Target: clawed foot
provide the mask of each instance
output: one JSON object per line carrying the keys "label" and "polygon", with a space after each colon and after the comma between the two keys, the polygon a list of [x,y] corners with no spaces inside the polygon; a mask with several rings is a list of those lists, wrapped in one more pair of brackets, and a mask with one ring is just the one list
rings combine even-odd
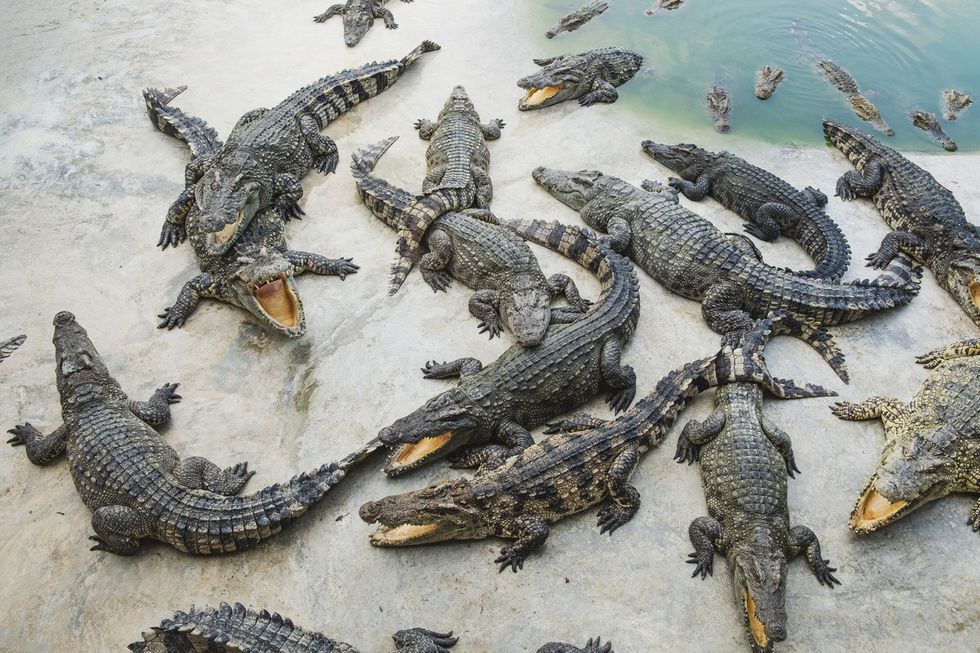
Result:
{"label": "clawed foot", "polygon": [[597,525],[600,529],[600,534],[609,533],[610,537],[614,531],[629,521],[635,513],[635,510],[624,508],[616,504],[609,504],[602,507],[598,512]]}
{"label": "clawed foot", "polygon": [[929,352],[923,355],[916,357],[916,362],[928,369],[933,369],[942,363],[945,359],[945,347],[942,347]]}
{"label": "clawed foot", "polygon": [[875,252],[875,253],[868,255],[865,260],[867,261],[867,266],[877,269],[883,269],[887,267],[890,262],[892,257],[890,257],[880,252]]}
{"label": "clawed foot", "polygon": [[163,399],[169,404],[175,404],[181,401],[182,397],[175,392],[180,383],[174,383],[170,384],[166,384],[157,390],[156,390],[155,394]]}
{"label": "clawed foot", "polygon": [[679,436],[676,449],[673,460],[679,463],[684,463],[691,464],[699,460],[699,447],[691,442],[686,436]]}
{"label": "clawed foot", "polygon": [[434,292],[445,292],[452,285],[452,276],[447,272],[443,270],[427,270],[422,268],[422,276],[425,281]]}
{"label": "clawed foot", "polygon": [[186,239],[186,230],[184,226],[180,225],[175,225],[169,222],[165,222],[161,230],[161,233],[157,245],[165,250],[168,247],[175,247]]}
{"label": "clawed foot", "polygon": [[93,535],[88,537],[88,539],[96,543],[90,548],[90,551],[100,551],[113,552],[109,544],[103,539],[97,535]]}
{"label": "clawed foot", "polygon": [[22,446],[26,445],[29,436],[40,437],[41,435],[39,431],[29,423],[26,423],[22,425],[18,425],[7,431],[14,436],[6,441],[12,446]]}
{"label": "clawed foot", "polygon": [[233,478],[238,482],[237,486],[240,490],[255,473],[254,471],[248,471],[248,462],[241,462],[224,470],[225,475]]}
{"label": "clawed foot", "polygon": [[334,261],[331,271],[331,274],[339,277],[341,281],[345,280],[346,276],[354,274],[359,270],[359,266],[352,263],[352,258],[341,258]]}
{"label": "clawed foot", "polygon": [[292,219],[301,219],[306,214],[296,201],[283,196],[281,196],[275,200],[275,207],[284,221]]}
{"label": "clawed foot", "polygon": [[971,511],[967,524],[972,528],[973,532],[980,532],[980,502],[978,502]]}
{"label": "clawed foot", "polygon": [[765,242],[772,242],[776,240],[777,234],[770,233],[764,230],[754,223],[749,223],[744,226],[744,231],[750,235]]}
{"label": "clawed foot", "polygon": [[701,557],[697,552],[693,552],[688,555],[687,563],[696,565],[695,569],[691,577],[693,578],[699,575],[703,581],[708,576],[713,574],[713,553],[709,553],[707,556]]}
{"label": "clawed foot", "polygon": [[513,546],[509,546],[501,549],[501,555],[493,561],[500,565],[498,573],[510,567],[514,573],[523,568],[524,561],[526,560],[527,555],[523,553]]}
{"label": "clawed foot", "polygon": [[176,328],[181,328],[184,326],[187,316],[176,310],[172,307],[167,307],[157,316],[163,319],[157,328],[165,328],[169,330]]}
{"label": "clawed foot", "polygon": [[503,326],[499,318],[494,317],[480,322],[478,326],[479,328],[479,333],[489,333],[489,339],[500,336]]}
{"label": "clawed foot", "polygon": [[314,167],[320,172],[324,174],[329,174],[335,172],[339,162],[339,154],[336,150],[327,154],[316,157],[313,162]]}
{"label": "clawed foot", "polygon": [[612,393],[607,398],[610,408],[617,414],[627,409],[632,402],[635,395],[635,386],[632,386]]}
{"label": "clawed foot", "polygon": [[836,196],[845,201],[849,201],[854,200],[857,196],[846,179],[842,178],[836,183]]}
{"label": "clawed foot", "polygon": [[819,583],[833,589],[835,584],[839,585],[842,583],[832,574],[837,570],[828,566],[830,560],[822,560],[814,566],[813,571]]}
{"label": "clawed foot", "polygon": [[445,378],[450,375],[447,369],[447,362],[438,363],[436,360],[426,361],[425,366],[421,370],[425,379],[440,379]]}

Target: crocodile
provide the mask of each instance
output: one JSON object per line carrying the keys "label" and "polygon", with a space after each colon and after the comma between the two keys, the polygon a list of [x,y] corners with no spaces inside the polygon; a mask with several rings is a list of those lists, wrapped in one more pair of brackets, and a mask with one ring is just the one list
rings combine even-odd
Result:
{"label": "crocodile", "polygon": [[756,73],[755,94],[758,99],[763,100],[769,99],[773,95],[777,88],[784,78],[784,73],[782,69],[778,67],[774,68],[766,64]]}
{"label": "crocodile", "polygon": [[565,55],[533,60],[543,69],[518,81],[517,85],[527,91],[525,97],[519,101],[518,110],[526,111],[544,108],[575,99],[582,106],[590,106],[596,103],[613,103],[619,98],[616,88],[631,80],[640,69],[644,59],[639,53],[610,46],[575,55]]}
{"label": "crocodile", "polygon": [[[880,419],[884,427],[885,442],[878,465],[858,499],[849,521],[849,528],[857,534],[868,534],[902,518],[914,510],[954,492],[980,493],[980,374],[980,339],[972,339],[945,346],[918,357],[917,361],[932,371],[909,404],[892,397],[874,396],[858,404],[843,402],[831,408],[835,415],[844,420]],[[980,531],[980,499],[972,508],[967,523],[975,533]]]}
{"label": "crocodile", "polygon": [[908,258],[898,257],[878,279],[843,283],[806,277],[762,263],[757,250],[742,237],[723,234],[713,224],[678,204],[676,192],[646,192],[620,179],[594,170],[571,172],[540,168],[534,171],[533,178],[554,197],[579,213],[587,225],[606,234],[606,242],[616,251],[623,253],[668,290],[702,303],[702,313],[709,327],[721,333],[747,328],[753,319],[761,319],[774,310],[784,310],[797,319],[811,320],[823,326],[832,326],[858,319],[863,316],[909,303],[918,292],[920,271]]}
{"label": "crocodile", "polygon": [[856,115],[863,120],[869,122],[878,130],[888,136],[893,136],[895,132],[883,119],[878,108],[861,93],[856,81],[847,71],[829,59],[819,59],[816,64],[827,80],[846,97]]}
{"label": "crocodile", "polygon": [[943,92],[943,108],[944,118],[948,121],[956,121],[961,113],[967,109],[973,102],[972,97],[966,93],[953,89],[948,89]]}
{"label": "crocodile", "polygon": [[[169,210],[157,245],[165,249],[183,242],[188,237],[186,218],[192,207],[200,209],[199,236],[210,254],[222,254],[229,250],[260,209],[274,206],[286,220],[303,214],[298,202],[304,192],[299,180],[314,168],[324,173],[334,172],[339,159],[336,144],[319,131],[351,107],[386,90],[424,53],[440,49],[432,41],[426,41],[400,60],[371,64],[325,77],[297,91],[271,109],[260,108],[248,112],[239,119],[225,143],[221,143],[201,119],[180,113],[186,120],[197,123],[198,131],[214,136],[205,152],[192,157],[185,170],[185,188]],[[152,120],[159,113],[152,92],[144,94]]]}
{"label": "crocodile", "polygon": [[0,361],[1,361],[7,358],[26,341],[26,335],[19,335],[4,341],[0,343]]}
{"label": "crocodile", "polygon": [[730,130],[731,124],[731,100],[729,92],[721,86],[715,85],[710,89],[706,95],[706,104],[716,130],[721,133],[726,133]]}
{"label": "crocodile", "polygon": [[662,11],[670,11],[678,9],[683,4],[684,0],[657,0],[657,3],[652,7],[644,11],[646,16],[652,16]]}
{"label": "crocodile", "polygon": [[594,0],[588,4],[560,18],[558,22],[546,32],[546,38],[552,39],[559,34],[565,32],[571,32],[580,28],[593,19],[605,12],[609,7],[608,1],[600,0]]}
{"label": "crocodile", "polygon": [[[593,237],[592,233],[554,223],[514,220],[501,222],[529,240],[553,249],[595,273],[601,284],[601,296],[583,317],[573,323],[552,325],[539,345],[528,348],[514,344],[486,368],[475,358],[464,358],[441,364],[431,361],[422,370],[426,379],[460,378],[458,385],[433,397],[419,408],[379,431],[379,438],[393,449],[384,468],[387,475],[398,475],[470,445],[470,451],[455,456],[453,463],[457,467],[496,466],[533,443],[529,429],[587,402],[605,388],[609,389],[608,403],[616,413],[626,409],[635,395],[635,371],[620,363],[622,348],[632,337],[639,316],[639,283],[630,263]],[[474,448],[492,439],[502,443]]]}
{"label": "crocodile", "polygon": [[[480,321],[478,328],[492,339],[504,328],[513,333],[517,342],[525,346],[538,345],[552,323],[567,323],[580,318],[592,303],[581,296],[573,280],[563,274],[545,276],[526,241],[488,216],[450,212],[438,218],[426,232],[426,241],[429,251],[420,261],[422,276],[434,291],[446,291],[454,278],[476,291],[469,300],[469,312]],[[394,137],[355,152],[351,167],[361,198],[377,217],[396,231],[404,221],[404,213],[414,199],[411,194],[371,175],[379,158],[398,138]],[[561,294],[570,303],[568,307],[551,308],[551,300]]]}
{"label": "crocodile", "polygon": [[698,201],[710,196],[748,221],[744,231],[764,241],[773,241],[782,233],[797,241],[816,263],[815,270],[799,272],[804,276],[821,277],[836,280],[842,277],[850,262],[850,248],[841,228],[823,211],[828,199],[821,191],[810,187],[800,192],[775,175],[728,152],[713,153],[691,144],[666,145],[647,140],[641,143],[643,151],[680,176],[669,180],[669,185],[683,193],[687,199]]}
{"label": "crocodile", "polygon": [[837,182],[836,194],[846,202],[861,197],[870,197],[885,221],[894,231],[885,236],[878,251],[868,256],[869,265],[878,268],[886,266],[901,252],[924,264],[932,270],[940,286],[949,292],[974,323],[980,326],[980,231],[977,226],[968,222],[962,208],[950,190],[940,184],[932,175],[897,152],[859,130],[827,120],[822,125],[828,141],[842,151],[857,169],[845,173]]}
{"label": "crocodile", "polygon": [[54,338],[57,386],[61,399],[63,424],[46,436],[28,423],[11,428],[9,445],[24,446],[29,460],[36,465],[48,465],[66,453],[70,472],[82,500],[92,512],[93,549],[123,555],[137,554],[142,539],[156,539],[184,552],[204,555],[241,550],[270,538],[304,513],[344,477],[347,471],[382,445],[375,439],[339,462],[326,464],[250,495],[238,495],[253,473],[245,462],[223,469],[201,456],[182,459],[153,427],[169,422],[171,405],[180,401],[175,382],[157,389],[148,401],[131,401],[108,371],[104,361],[73,314],[64,310],[54,317]]}
{"label": "crocodile", "polygon": [[836,571],[822,556],[819,542],[812,530],[800,524],[791,528],[787,494],[787,476],[794,477],[798,471],[789,435],[766,417],[763,411],[761,387],[753,383],[737,382],[720,387],[715,396],[715,409],[705,421],[690,420],[678,438],[675,460],[682,463],[699,461],[709,515],[696,518],[689,526],[689,535],[695,549],[687,561],[696,565],[693,575],[703,578],[712,573],[715,550],[726,556],[733,579],[737,603],[742,606],[745,629],[755,653],[770,652],[774,642],[783,641],[787,635],[787,618],[785,606],[788,561],[803,553],[818,582],[832,588],[839,582],[832,573]]}
{"label": "crocodile", "polygon": [[[760,383],[776,395],[787,399],[836,394],[823,388],[772,378],[761,352],[771,334],[806,328],[783,315],[774,315],[755,323],[750,331],[726,335],[720,352],[685,365],[666,375],[651,392],[620,418],[611,421],[580,414],[549,424],[548,437],[532,445],[496,469],[481,468],[473,479],[453,479],[429,487],[365,503],[358,512],[365,522],[379,524],[371,536],[371,544],[385,547],[406,546],[494,536],[517,540],[502,549],[495,562],[501,571],[521,569],[528,556],[547,541],[551,523],[603,503],[596,522],[602,533],[612,533],[632,518],[640,506],[639,492],[628,483],[643,453],[660,444],[685,406],[707,388],[742,380]],[[822,346],[833,347],[833,343],[824,341]]]}
{"label": "crocodile", "polygon": [[499,139],[505,123],[497,118],[483,124],[463,86],[455,86],[436,121],[420,119],[414,123],[421,139],[430,141],[426,154],[428,172],[423,182],[423,194],[405,209],[402,223],[399,229],[396,262],[392,265],[389,295],[393,295],[401,286],[416,260],[427,229],[439,216],[451,211],[459,211],[471,208],[488,209],[493,194],[492,183],[488,173],[490,154],[485,141]]}
{"label": "crocodile", "polygon": [[923,111],[919,109],[914,109],[910,111],[909,116],[914,126],[928,133],[947,151],[954,152],[958,149],[957,145],[945,132],[935,114]]}
{"label": "crocodile", "polygon": [[[345,44],[349,47],[355,47],[372,27],[376,19],[383,19],[386,28],[392,30],[397,29],[398,26],[391,11],[383,7],[387,0],[347,0],[346,3],[332,5],[324,12],[314,17],[314,21],[320,23],[324,22],[336,15],[341,15],[343,20],[344,36]],[[407,3],[413,2],[413,0],[401,0]]]}

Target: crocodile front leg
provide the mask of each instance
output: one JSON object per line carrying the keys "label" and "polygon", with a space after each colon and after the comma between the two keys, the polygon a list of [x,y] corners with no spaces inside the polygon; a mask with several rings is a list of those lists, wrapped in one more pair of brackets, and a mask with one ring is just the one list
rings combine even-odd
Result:
{"label": "crocodile front leg", "polygon": [[790,555],[794,557],[804,552],[809,566],[820,584],[824,584],[833,589],[835,584],[841,584],[839,580],[834,577],[833,573],[837,569],[828,566],[830,561],[822,559],[820,545],[817,537],[810,529],[804,526],[795,526],[790,531]]}
{"label": "crocodile front leg", "polygon": [[622,346],[618,338],[612,337],[604,343],[601,355],[601,369],[603,381],[615,391],[608,395],[607,400],[611,409],[616,413],[623,411],[629,406],[635,395],[635,388],[636,379],[635,372],[632,367],[621,365]]}
{"label": "crocodile front leg", "polygon": [[549,533],[549,527],[546,521],[538,516],[525,515],[508,520],[500,528],[498,534],[504,537],[513,537],[517,539],[515,543],[500,550],[500,556],[493,561],[500,565],[499,573],[510,567],[514,573],[523,567],[524,562],[530,553],[545,543]]}
{"label": "crocodile front leg", "polygon": [[218,288],[219,284],[209,273],[204,273],[186,283],[181,290],[177,299],[172,306],[165,308],[163,312],[158,315],[163,320],[157,327],[170,329],[176,328],[182,328],[187,319],[196,308],[201,297],[218,298]]}
{"label": "crocodile front leg", "polygon": [[426,119],[419,119],[414,123],[414,127],[418,132],[419,137],[424,140],[430,140],[439,126],[439,123]]}
{"label": "crocodile front leg", "polygon": [[518,454],[534,443],[532,436],[528,430],[515,422],[507,421],[499,425],[495,430],[495,436],[503,444],[494,444],[472,449],[458,455],[451,457],[451,467],[461,469],[473,469],[488,470],[497,468],[509,458]]}
{"label": "crocodile front leg", "polygon": [[328,276],[338,276],[342,281],[349,275],[355,274],[360,267],[352,263],[352,258],[343,258],[331,259],[318,254],[302,251],[290,250],[285,253],[287,259],[293,266],[294,274],[301,274],[307,272],[314,274]]}
{"label": "crocodile front leg", "polygon": [[46,437],[28,422],[22,425],[17,425],[7,432],[14,436],[6,441],[13,446],[24,446],[29,460],[34,464],[40,466],[48,465],[62,455],[66,448],[69,435],[68,430],[63,424]]}
{"label": "crocodile front leg", "polygon": [[135,555],[139,548],[139,540],[148,537],[151,531],[151,523],[147,517],[126,506],[116,505],[99,507],[92,515],[92,526],[97,534],[88,538],[96,543],[90,550],[95,551],[105,551],[120,555]]}
{"label": "crocodile front leg", "polygon": [[385,28],[393,30],[398,28],[398,26],[391,11],[386,9],[379,3],[375,7],[372,17],[384,19]]}
{"label": "crocodile front leg", "polygon": [[579,104],[584,107],[587,107],[597,103],[613,103],[617,100],[619,96],[615,86],[608,82],[602,79],[597,79],[593,84],[591,91],[582,96],[579,100]]}
{"label": "crocodile front leg", "polygon": [[449,288],[452,282],[452,277],[446,269],[454,254],[454,249],[451,237],[443,230],[436,228],[431,228],[426,235],[426,240],[429,250],[420,260],[420,269],[424,280],[434,292],[445,291]]}
{"label": "crocodile front leg", "polygon": [[567,418],[546,424],[545,434],[550,434],[580,432],[595,429],[607,424],[611,421],[595,417],[583,412],[574,414]]}
{"label": "crocodile front leg", "polygon": [[600,509],[597,518],[597,525],[600,529],[600,534],[608,532],[611,536],[614,531],[629,521],[637,513],[641,502],[638,490],[627,482],[635,470],[640,458],[640,452],[638,447],[634,445],[626,448],[614,459],[608,471],[607,488],[611,502]]}
{"label": "crocodile front leg", "polygon": [[186,218],[195,203],[194,188],[190,187],[183,190],[176,201],[169,208],[158,241],[157,246],[165,250],[168,246],[175,247],[186,239],[187,235],[186,226]]}
{"label": "crocodile front leg", "polygon": [[908,254],[917,261],[921,262],[927,259],[930,253],[930,247],[922,238],[910,232],[904,231],[894,231],[889,233],[884,237],[878,250],[866,257],[867,266],[878,269],[885,269],[900,251]]}
{"label": "crocodile front leg", "polygon": [[314,17],[315,22],[321,23],[337,15],[343,15],[345,7],[345,4],[336,4],[331,6],[324,12]]}
{"label": "crocodile front leg", "polygon": [[188,489],[204,489],[225,496],[233,496],[238,494],[255,472],[249,471],[247,462],[242,462],[230,467],[223,469],[207,459],[202,457],[190,457],[179,462],[171,472],[179,484]]}
{"label": "crocodile front leg", "polygon": [[916,358],[916,362],[924,366],[928,369],[933,369],[943,362],[960,358],[980,355],[980,338],[974,338],[951,344],[934,350]]}
{"label": "crocodile front leg", "polygon": [[905,405],[902,401],[893,397],[873,396],[860,403],[844,402],[838,402],[831,407],[832,413],[838,418],[850,421],[860,421],[874,419],[881,419],[886,413],[897,414],[904,411]]}
{"label": "crocodile front leg", "polygon": [[493,119],[486,124],[480,125],[480,128],[486,140],[496,140],[501,137],[502,131],[506,124],[502,119]]}
{"label": "crocodile front leg", "polygon": [[609,218],[606,228],[607,235],[601,239],[615,252],[622,254],[627,250],[632,239],[632,230],[628,221],[620,217]]}
{"label": "crocodile front leg", "polygon": [[685,179],[673,177],[668,177],[668,185],[681,193],[688,199],[692,201],[701,201],[709,195],[711,187],[711,177],[707,173],[699,175],[694,183]]}
{"label": "crocodile front leg", "polygon": [[339,153],[336,143],[330,138],[320,133],[317,121],[311,116],[306,113],[298,117],[299,126],[305,140],[313,155],[313,164],[316,169],[324,174],[335,172],[339,159]]}
{"label": "crocodile front leg", "polygon": [[273,191],[274,195],[273,204],[285,222],[293,218],[300,219],[305,213],[298,203],[303,195],[303,189],[298,177],[290,173],[277,173],[273,181]]}
{"label": "crocodile front leg", "polygon": [[471,171],[476,188],[476,193],[474,202],[477,208],[485,209],[489,207],[493,194],[493,188],[491,178],[485,170],[474,166]]}
{"label": "crocodile front leg", "polygon": [[851,201],[858,197],[870,197],[879,189],[883,180],[884,165],[878,157],[869,160],[865,166],[864,173],[854,170],[849,171],[840,178],[836,185],[836,195],[845,201]]}
{"label": "crocodile front leg", "polygon": [[694,546],[695,551],[688,555],[687,563],[696,565],[692,578],[699,575],[702,580],[713,573],[713,560],[715,549],[722,533],[722,527],[716,519],[707,516],[703,516],[693,520],[689,527],[689,537]]}
{"label": "crocodile front leg", "polygon": [[778,450],[784,459],[788,476],[795,479],[795,473],[801,473],[796,465],[790,436],[763,414],[759,422],[763,432],[776,449]]}
{"label": "crocodile front leg", "polygon": [[553,299],[560,295],[563,295],[571,307],[580,313],[586,313],[594,303],[582,297],[575,283],[571,278],[564,274],[556,273],[549,277],[547,281],[549,293]]}
{"label": "crocodile front leg", "polygon": [[175,392],[179,383],[167,384],[156,390],[149,400],[145,402],[129,401],[130,412],[151,426],[158,426],[170,421],[171,413],[170,405],[178,403],[183,398]]}
{"label": "crocodile front leg", "polygon": [[478,359],[466,357],[449,362],[438,363],[435,361],[428,361],[422,370],[424,378],[429,379],[463,378],[481,371],[483,368],[482,363]]}
{"label": "crocodile front leg", "polygon": [[496,291],[486,289],[475,292],[471,297],[468,306],[471,314],[479,320],[479,333],[489,333],[489,339],[499,336],[503,328],[503,323],[499,313],[500,296]]}
{"label": "crocodile front leg", "polygon": [[714,439],[724,428],[726,421],[726,416],[723,410],[715,409],[703,423],[696,420],[691,420],[687,423],[678,439],[674,460],[679,463],[692,463],[699,460],[700,447]]}

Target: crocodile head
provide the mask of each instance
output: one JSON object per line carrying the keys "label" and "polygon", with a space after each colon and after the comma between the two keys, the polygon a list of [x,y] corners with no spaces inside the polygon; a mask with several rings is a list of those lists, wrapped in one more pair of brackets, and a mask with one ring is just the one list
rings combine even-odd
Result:
{"label": "crocodile head", "polygon": [[505,325],[513,334],[518,343],[525,347],[539,345],[546,333],[551,321],[551,296],[537,284],[535,280],[526,275],[519,275],[510,285],[509,289],[501,293],[499,308],[502,319]]}
{"label": "crocodile head", "polygon": [[391,496],[364,504],[359,511],[360,516],[365,522],[379,524],[370,538],[371,543],[377,546],[406,546],[439,542],[455,539],[476,539],[490,536],[494,530],[489,522],[490,513],[481,507],[474,495],[470,481],[462,479],[457,479],[419,490]]}
{"label": "crocodile head", "polygon": [[577,211],[581,211],[584,206],[598,195],[599,191],[596,183],[604,177],[603,173],[594,170],[564,171],[542,167],[538,167],[532,173],[533,179],[553,196],[564,204]]}
{"label": "crocodile head", "polygon": [[344,11],[343,16],[344,39],[346,46],[351,47],[356,46],[372,27],[375,21],[375,17],[370,9],[360,11],[349,9]]}
{"label": "crocodile head", "polygon": [[[958,249],[946,267],[945,278],[940,278],[941,284],[947,289],[964,311],[980,327],[980,243],[976,238],[972,238],[973,247]],[[933,269],[939,269],[941,265],[935,265]]]}
{"label": "crocodile head", "polygon": [[305,332],[305,315],[295,282],[292,265],[281,252],[262,247],[249,250],[238,258],[239,266],[228,288],[234,294],[238,304],[247,310],[267,326],[280,334],[293,338],[302,336]]}
{"label": "crocodile head", "polygon": [[249,169],[256,166],[245,165],[233,173],[216,166],[207,171],[195,186],[195,203],[200,212],[199,228],[206,233],[204,246],[208,254],[217,256],[226,253],[234,245],[253,219],[263,202],[263,184],[261,171]]}
{"label": "crocodile head", "polygon": [[462,112],[476,114],[475,108],[464,87],[459,85],[454,87],[450,95],[443,108],[440,112],[438,118],[440,121],[447,116],[453,113]]}
{"label": "crocodile head", "polygon": [[704,171],[708,154],[704,149],[692,144],[683,144],[671,145],[661,144],[650,140],[646,140],[641,143],[642,149],[649,155],[662,165],[677,173],[683,178],[689,181],[695,181]]}
{"label": "crocodile head", "polygon": [[611,217],[623,217],[627,219],[635,213],[636,203],[646,194],[623,180],[594,170],[564,171],[540,167],[533,171],[532,175],[536,182],[562,203],[580,212],[581,217],[589,227],[605,232]]}
{"label": "crocodile head", "polygon": [[478,423],[473,414],[473,408],[460,388],[452,388],[432,398],[415,411],[381,430],[378,437],[393,450],[385,465],[385,474],[396,476],[416,468],[432,460],[443,457],[465,445],[472,439],[472,434]]}
{"label": "crocodile head", "polygon": [[55,347],[57,387],[62,399],[63,407],[67,408],[84,404],[99,398],[104,398],[108,390],[121,390],[118,384],[111,376],[102,358],[89,338],[86,331],[76,320],[71,312],[63,311],[57,314],[53,320],[54,328],[53,343]]}
{"label": "crocodile head", "polygon": [[575,55],[568,55],[534,60],[541,70],[518,81],[517,85],[526,91],[525,97],[520,100],[518,107],[521,111],[535,110],[555,105],[568,100],[578,99],[594,90],[598,81],[605,81],[615,86],[623,84],[634,76],[643,63],[643,57],[635,52],[613,48],[606,48]]}
{"label": "crocodile head", "polygon": [[785,557],[779,553],[761,550],[757,547],[736,550],[730,558],[737,601],[743,606],[744,623],[755,653],[771,652],[774,642],[785,640],[787,619],[785,607],[787,563]]}

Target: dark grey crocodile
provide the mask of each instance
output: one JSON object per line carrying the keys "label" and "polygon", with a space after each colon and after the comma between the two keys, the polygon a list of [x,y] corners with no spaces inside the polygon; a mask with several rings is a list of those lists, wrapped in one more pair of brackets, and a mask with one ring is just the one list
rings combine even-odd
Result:
{"label": "dark grey crocodile", "polygon": [[846,201],[861,197],[870,197],[885,221],[894,231],[884,238],[878,251],[868,256],[869,265],[878,268],[886,266],[902,252],[932,269],[939,285],[949,292],[973,321],[980,326],[980,233],[977,226],[967,221],[964,211],[950,190],[940,184],[932,175],[897,152],[857,129],[830,121],[823,121],[824,132],[829,141],[843,152],[856,169],[845,174],[837,181],[837,195]]}
{"label": "dark grey crocodile", "polygon": [[787,496],[787,476],[798,472],[789,435],[763,414],[761,388],[756,384],[740,382],[721,386],[716,395],[716,408],[704,422],[693,420],[687,423],[678,441],[675,458],[679,463],[699,461],[709,515],[695,519],[690,525],[689,534],[695,549],[687,562],[697,565],[693,575],[703,578],[712,573],[715,549],[726,555],[753,652],[771,652],[774,642],[783,641],[787,636],[786,585],[789,560],[803,553],[818,582],[832,588],[839,582],[822,556],[819,541],[811,529],[798,525],[791,528]]}
{"label": "dark grey crocodile", "polygon": [[137,554],[142,539],[156,539],[187,553],[212,554],[242,550],[277,534],[284,526],[302,515],[344,477],[347,470],[367,458],[380,444],[376,440],[337,463],[331,463],[246,496],[237,496],[253,473],[243,462],[224,469],[201,457],[182,459],[152,427],[166,423],[170,417],[170,405],[182,399],[176,392],[177,384],[165,384],[145,402],[130,400],[112,376],[85,331],[68,311],[54,316],[54,338],[57,386],[61,399],[63,424],[46,436],[28,423],[11,429],[10,445],[24,446],[29,460],[36,465],[49,465],[66,452],[75,487],[92,514],[94,549],[125,555]]}
{"label": "dark grey crocodile", "polygon": [[726,133],[730,130],[731,124],[731,99],[729,91],[721,86],[715,85],[707,93],[705,99],[709,114],[713,121],[716,131],[722,133]]}
{"label": "dark grey crocodile", "polygon": [[830,83],[845,96],[857,116],[863,120],[869,122],[877,129],[888,136],[893,136],[895,132],[883,119],[878,108],[861,93],[856,81],[847,71],[829,59],[822,58],[817,61],[817,66]]}
{"label": "dark grey crocodile", "polygon": [[919,109],[914,109],[910,111],[909,116],[914,126],[930,134],[946,151],[955,152],[958,148],[957,144],[947,135],[935,114],[923,111]]}
{"label": "dark grey crocodile", "polygon": [[[525,347],[539,344],[551,323],[568,323],[581,317],[592,303],[581,297],[575,284],[566,274],[556,274],[546,278],[526,241],[508,229],[498,225],[492,216],[452,212],[439,217],[427,231],[425,240],[430,251],[421,258],[420,267],[425,280],[434,291],[446,291],[454,278],[476,291],[470,298],[469,311],[480,321],[479,328],[493,338],[505,327]],[[396,231],[405,221],[405,213],[415,199],[411,194],[371,175],[377,161],[397,138],[391,138],[354,153],[351,167],[361,198],[377,217]],[[551,308],[551,300],[561,294],[569,301],[570,307]]]}
{"label": "dark grey crocodile", "polygon": [[594,50],[576,55],[565,55],[533,60],[543,69],[518,81],[516,85],[528,91],[517,107],[523,111],[539,109],[555,105],[568,100],[577,100],[581,106],[590,106],[596,103],[612,103],[618,99],[617,87],[626,83],[638,72],[643,62],[643,56],[632,51],[612,47]]}
{"label": "dark grey crocodile", "polygon": [[600,0],[594,0],[588,4],[563,16],[555,25],[546,32],[546,38],[552,39],[559,34],[565,32],[571,32],[580,28],[594,18],[605,12],[609,7],[608,1]]}
{"label": "dark grey crocodile", "polygon": [[26,341],[26,335],[19,335],[2,342],[0,342],[0,362],[8,357]]}
{"label": "dark grey crocodile", "polygon": [[426,378],[461,377],[458,385],[433,397],[418,409],[381,430],[379,438],[394,449],[384,469],[390,476],[399,474],[466,447],[492,440],[504,443],[473,450],[455,459],[456,466],[494,466],[533,443],[529,430],[590,400],[604,388],[610,389],[609,404],[617,413],[630,405],[635,392],[635,372],[620,362],[622,346],[632,338],[639,313],[639,283],[628,261],[577,228],[538,221],[509,221],[505,225],[532,241],[558,251],[596,274],[602,286],[601,297],[582,318],[570,324],[554,324],[537,347],[512,346],[486,368],[473,357],[440,364],[430,361],[422,371]]}
{"label": "dark grey crocodile", "polygon": [[[334,16],[341,15],[343,19],[344,36],[345,44],[349,47],[355,47],[372,27],[376,19],[383,19],[386,29],[397,29],[397,24],[392,13],[384,7],[387,0],[347,0],[347,2],[330,6],[326,11],[314,17],[315,22],[322,23]],[[402,2],[410,3],[414,0],[402,0]]]}
{"label": "dark grey crocodile", "polygon": [[[368,502],[359,509],[361,518],[378,525],[370,540],[376,546],[403,546],[495,536],[518,540],[502,549],[497,561],[501,571],[509,567],[516,572],[531,553],[545,543],[552,523],[602,503],[597,524],[601,531],[611,533],[629,521],[640,507],[639,492],[628,483],[643,454],[661,442],[682,410],[703,390],[734,381],[754,381],[785,399],[834,394],[822,388],[772,378],[761,353],[771,333],[795,331],[801,327],[781,315],[757,323],[750,332],[727,335],[722,348],[717,354],[689,363],[665,376],[647,396],[617,420],[609,421],[580,414],[550,425],[550,436],[537,442],[495,469],[480,469],[473,479],[454,479],[423,489]],[[822,346],[833,348],[832,343],[822,341]],[[815,337],[812,331],[804,337]]]}
{"label": "dark grey crocodile", "polygon": [[710,196],[749,222],[744,229],[750,234],[765,241],[774,241],[781,233],[798,242],[817,264],[815,270],[799,272],[804,276],[840,279],[848,268],[850,261],[850,248],[841,229],[824,211],[827,196],[811,186],[800,192],[775,175],[728,152],[713,153],[691,144],[666,145],[647,140],[641,144],[644,151],[657,161],[679,175],[680,179],[671,178],[668,183],[691,200],[698,201]]}
{"label": "dark grey crocodile", "polygon": [[773,95],[777,88],[784,78],[784,73],[782,69],[778,67],[774,68],[768,65],[764,65],[756,74],[755,93],[756,97],[761,100],[767,100]]}
{"label": "dark grey crocodile", "polygon": [[953,89],[948,89],[943,92],[943,110],[944,118],[948,121],[954,121],[958,119],[960,113],[966,110],[973,102],[971,96],[966,93]]}

